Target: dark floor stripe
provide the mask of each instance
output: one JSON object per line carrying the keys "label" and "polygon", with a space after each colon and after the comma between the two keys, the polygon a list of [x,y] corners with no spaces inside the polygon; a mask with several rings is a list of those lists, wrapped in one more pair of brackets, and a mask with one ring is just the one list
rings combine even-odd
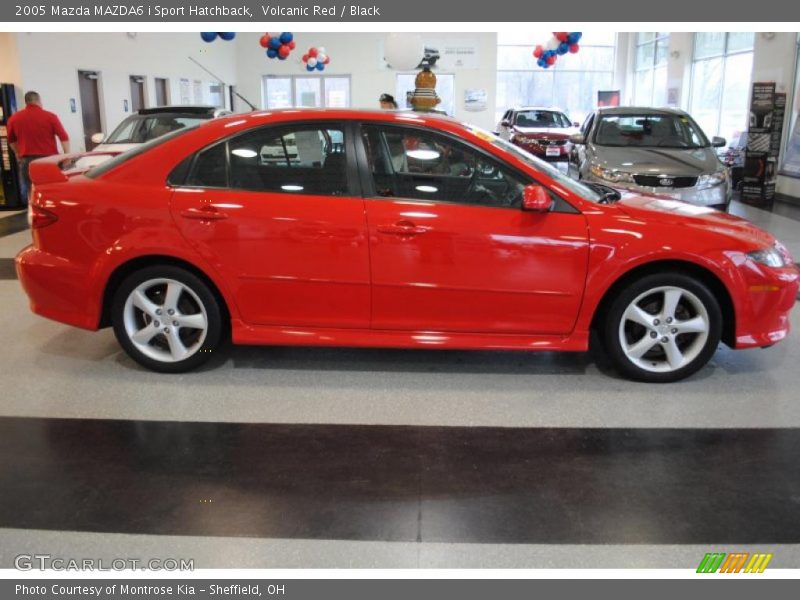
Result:
{"label": "dark floor stripe", "polygon": [[17,277],[15,266],[13,258],[0,258],[0,280],[7,280],[16,279]]}
{"label": "dark floor stripe", "polygon": [[27,215],[25,211],[11,216],[0,218],[0,237],[8,236],[24,230],[28,228]]}
{"label": "dark floor stripe", "polygon": [[0,527],[154,534],[400,541],[504,543],[637,544],[800,543],[800,429],[519,429],[491,428],[240,424],[1,418],[0,431]]}

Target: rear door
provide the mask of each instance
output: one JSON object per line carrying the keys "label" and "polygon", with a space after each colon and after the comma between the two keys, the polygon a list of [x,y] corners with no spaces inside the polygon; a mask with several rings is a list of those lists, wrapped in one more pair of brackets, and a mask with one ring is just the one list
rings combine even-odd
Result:
{"label": "rear door", "polygon": [[303,123],[254,129],[199,152],[184,183],[175,189],[172,205],[173,217],[186,238],[230,283],[241,315],[250,324],[358,328],[368,327],[370,308],[369,262],[364,205],[356,177],[348,177],[348,171],[356,172],[344,123]]}

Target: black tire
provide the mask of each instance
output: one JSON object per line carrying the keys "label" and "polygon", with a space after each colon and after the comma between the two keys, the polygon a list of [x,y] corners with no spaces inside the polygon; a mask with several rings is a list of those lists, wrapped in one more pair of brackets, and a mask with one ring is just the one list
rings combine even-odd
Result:
{"label": "black tire", "polygon": [[[112,299],[111,318],[115,335],[119,343],[128,355],[139,364],[151,370],[164,373],[181,373],[197,368],[211,358],[215,351],[221,347],[226,329],[223,320],[223,312],[216,296],[205,281],[190,271],[173,265],[156,265],[144,268],[131,274],[119,285]],[[187,358],[172,361],[156,359],[144,353],[131,339],[126,328],[125,312],[127,300],[137,287],[150,281],[159,279],[175,280],[189,290],[181,296],[183,302],[189,302],[194,306],[201,304],[206,316],[205,338],[197,340],[193,347],[194,351]],[[158,348],[159,344],[168,350],[172,346],[167,343],[166,335],[157,334],[149,344]],[[187,327],[188,334],[202,335]],[[168,320],[173,317],[163,317]]]}
{"label": "black tire", "polygon": [[[702,282],[691,276],[677,271],[647,275],[629,284],[617,292],[609,304],[602,327],[602,337],[605,348],[618,372],[627,378],[638,381],[656,383],[666,383],[681,380],[695,373],[708,363],[718,347],[722,330],[722,313],[716,298]],[[682,296],[679,309],[685,314],[693,308],[692,302],[699,300],[707,315],[707,338],[703,344],[701,337],[693,338],[691,333],[674,335],[677,345],[684,344],[696,355],[682,367],[666,371],[654,371],[643,368],[628,356],[622,345],[620,327],[623,316],[630,305],[638,298],[652,291],[655,298],[660,294],[656,290],[667,287],[685,289],[690,295]],[[645,356],[663,354],[662,363],[669,363],[664,345],[654,341],[656,345]],[[655,357],[652,362],[643,357],[641,361],[651,363],[654,369],[658,363]],[[642,328],[648,336],[655,333]],[[655,339],[668,339],[658,337],[661,333],[656,333]],[[626,327],[637,326],[629,323]]]}

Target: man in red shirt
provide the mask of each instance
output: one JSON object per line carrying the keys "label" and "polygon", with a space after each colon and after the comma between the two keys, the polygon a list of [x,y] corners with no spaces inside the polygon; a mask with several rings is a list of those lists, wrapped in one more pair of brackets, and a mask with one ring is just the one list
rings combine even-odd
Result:
{"label": "man in red shirt", "polygon": [[11,116],[8,121],[7,128],[8,141],[17,158],[25,187],[22,201],[27,204],[27,193],[31,184],[28,172],[28,168],[31,161],[42,157],[58,154],[58,150],[55,138],[59,137],[64,153],[70,152],[69,137],[60,121],[56,115],[42,108],[40,95],[34,91],[29,91],[24,96],[26,107]]}

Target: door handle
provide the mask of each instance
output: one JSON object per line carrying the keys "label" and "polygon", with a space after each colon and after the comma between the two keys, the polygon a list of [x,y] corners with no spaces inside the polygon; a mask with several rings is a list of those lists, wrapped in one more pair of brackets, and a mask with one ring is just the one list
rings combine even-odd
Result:
{"label": "door handle", "polygon": [[227,214],[219,211],[215,208],[211,207],[206,207],[204,208],[191,208],[181,211],[180,215],[184,218],[190,219],[210,221],[220,220],[228,218]]}
{"label": "door handle", "polygon": [[378,232],[386,234],[405,236],[410,234],[410,236],[424,234],[427,230],[427,228],[415,225],[409,221],[400,221],[394,224],[380,225],[376,228]]}

